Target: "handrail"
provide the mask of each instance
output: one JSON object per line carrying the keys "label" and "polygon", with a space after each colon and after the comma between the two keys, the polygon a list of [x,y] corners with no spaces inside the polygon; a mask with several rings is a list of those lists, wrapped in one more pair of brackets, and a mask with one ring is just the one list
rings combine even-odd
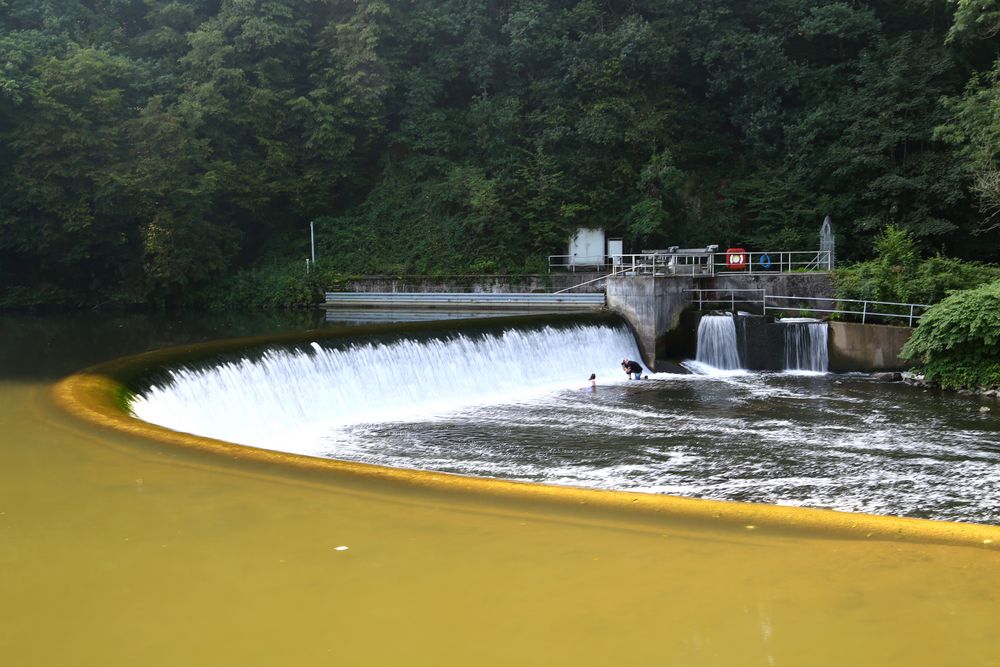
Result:
{"label": "handrail", "polygon": [[[916,310],[931,308],[930,304],[887,302],[829,297],[779,296],[766,294],[763,289],[755,288],[696,288],[685,291],[697,294],[697,303],[700,311],[707,304],[726,304],[726,299],[704,299],[703,294],[721,293],[730,295],[728,300],[732,312],[736,312],[735,303],[756,305],[761,304],[765,316],[768,311],[795,311],[808,310],[818,313],[852,315],[860,315],[862,323],[866,323],[869,317],[878,317],[906,319],[909,327],[924,316]],[[832,308],[768,305],[769,300],[776,300],[806,302],[831,302],[835,305],[843,303],[851,303],[862,304],[861,311],[842,308]],[[879,308],[884,306],[895,306],[908,309],[908,313],[894,313],[871,310],[872,307]],[[736,299],[735,294],[745,292],[761,292],[761,299]]]}
{"label": "handrail", "polygon": [[[732,312],[736,312],[735,304],[738,303],[750,305],[755,305],[759,304],[763,309],[765,307],[766,291],[762,288],[697,288],[685,290],[685,292],[697,293],[698,307],[700,311],[704,304],[726,304],[726,299],[703,299],[703,293],[721,293],[730,295],[728,300]],[[743,293],[746,292],[752,292],[760,295],[760,299],[741,299],[737,300],[735,297],[736,293]]]}
{"label": "handrail", "polygon": [[553,294],[562,294],[576,288],[606,279],[613,276],[618,275],[618,272],[613,269],[611,273],[603,276],[580,283],[564,289],[553,292]]}
{"label": "handrail", "polygon": [[[822,297],[802,297],[772,296],[768,295],[765,299],[810,301],[840,303],[862,303],[862,310],[809,308],[809,310],[820,313],[860,315],[862,323],[866,323],[867,317],[883,317],[907,319],[908,326],[913,326],[913,322],[922,318],[924,314],[918,314],[914,311],[919,308],[925,310],[931,307],[931,304],[908,303]],[[869,310],[869,306],[897,306],[910,309],[908,314],[879,312]],[[803,310],[799,307],[767,306],[765,303],[765,311],[769,308],[773,310]]]}
{"label": "handrail", "polygon": [[786,273],[795,271],[824,272],[831,270],[832,252],[815,250],[763,252],[756,251],[741,253],[744,261],[737,265],[730,265],[730,253],[686,250],[656,251],[608,256],[597,262],[573,262],[575,255],[549,255],[549,272],[556,268],[564,268],[575,272],[578,266],[592,266],[602,270],[610,266],[613,274],[634,275],[646,274],[661,275],[697,275],[775,273]]}

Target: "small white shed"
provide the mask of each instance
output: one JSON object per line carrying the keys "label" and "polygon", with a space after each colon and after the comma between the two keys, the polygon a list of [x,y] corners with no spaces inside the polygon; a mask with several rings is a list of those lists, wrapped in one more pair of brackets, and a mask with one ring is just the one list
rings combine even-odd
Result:
{"label": "small white shed", "polygon": [[595,229],[579,228],[570,241],[568,265],[573,266],[592,265],[590,266],[604,265],[606,260],[606,248],[605,233],[603,229]]}

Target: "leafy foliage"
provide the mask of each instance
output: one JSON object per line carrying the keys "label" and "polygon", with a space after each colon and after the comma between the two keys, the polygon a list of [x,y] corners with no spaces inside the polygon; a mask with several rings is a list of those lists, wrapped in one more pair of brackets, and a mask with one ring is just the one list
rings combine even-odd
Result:
{"label": "leafy foliage", "polygon": [[906,303],[935,304],[952,291],[971,288],[1000,278],[1000,267],[939,256],[922,259],[913,236],[899,227],[889,226],[882,231],[875,241],[875,259],[837,270],[834,275],[837,294],[839,298]]}
{"label": "leafy foliage", "polygon": [[956,292],[929,310],[902,350],[902,356],[919,361],[926,378],[948,388],[1000,388],[1000,280],[973,289]]}
{"label": "leafy foliage", "polygon": [[[268,302],[298,302],[291,276],[307,255],[308,222],[316,221],[318,255],[339,272],[437,273],[538,270],[548,254],[561,254],[576,227],[599,227],[625,239],[626,249],[715,243],[761,250],[810,249],[824,214],[834,217],[842,259],[864,259],[876,234],[890,225],[908,232],[918,252],[995,262],[1000,256],[997,83],[995,43],[996,1],[847,3],[842,0],[665,0],[610,3],[588,0],[154,0],[109,2],[0,0],[0,303],[142,304],[221,299],[206,286],[221,280],[234,295],[274,279]],[[923,276],[906,268],[878,279],[856,270],[854,291],[930,300],[975,278],[944,279],[945,271],[977,271],[940,256]]]}

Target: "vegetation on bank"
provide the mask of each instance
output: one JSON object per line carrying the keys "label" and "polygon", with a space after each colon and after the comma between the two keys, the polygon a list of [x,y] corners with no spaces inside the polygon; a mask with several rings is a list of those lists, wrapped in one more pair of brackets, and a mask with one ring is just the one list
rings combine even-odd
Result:
{"label": "vegetation on bank", "polygon": [[592,0],[176,0],[66,1],[0,0],[0,306],[237,303],[238,293],[268,303],[298,303],[311,221],[315,222],[319,258],[339,273],[404,273],[533,272],[544,268],[547,254],[561,254],[578,226],[602,227],[632,248],[715,243],[767,250],[814,248],[821,218],[833,216],[841,260],[865,260],[874,236],[891,223],[909,232],[922,253],[978,261],[1000,261],[997,95],[1000,85],[995,1],[846,3],[841,0],[742,0],[599,2]]}
{"label": "vegetation on bank", "polygon": [[926,380],[946,388],[993,389],[1000,388],[1000,280],[976,288],[955,292],[929,310],[902,350],[902,357],[918,362],[917,372],[922,373]]}
{"label": "vegetation on bank", "polygon": [[[875,259],[838,269],[833,273],[837,296],[841,298],[906,303],[935,304],[923,314],[918,326],[904,347],[901,356],[916,363],[915,372],[923,375],[926,381],[951,389],[988,389],[1000,386],[1000,266],[959,260],[940,256],[921,257],[917,243],[911,234],[899,227],[889,225],[877,238],[874,245]],[[892,312],[891,306],[879,306],[880,312]]]}
{"label": "vegetation on bank", "polygon": [[845,299],[868,300],[899,303],[936,304],[953,291],[971,288],[1000,279],[1000,265],[964,261],[939,255],[923,258],[912,234],[898,226],[890,225],[881,232],[874,242],[874,259],[857,263],[835,270],[833,276],[837,297]]}

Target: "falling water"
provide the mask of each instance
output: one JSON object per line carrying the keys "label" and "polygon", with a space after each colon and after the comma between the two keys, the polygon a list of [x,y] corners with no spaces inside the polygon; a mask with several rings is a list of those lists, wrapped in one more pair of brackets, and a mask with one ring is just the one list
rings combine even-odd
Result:
{"label": "falling water", "polygon": [[350,424],[382,424],[403,419],[412,420],[454,411],[471,405],[525,400],[554,390],[583,387],[590,373],[596,373],[599,384],[625,379],[620,367],[621,357],[640,358],[634,339],[627,328],[591,325],[568,328],[512,329],[499,334],[471,337],[460,335],[445,339],[409,340],[335,348],[313,343],[310,349],[270,349],[258,358],[245,358],[207,368],[182,368],[171,371],[165,383],[151,387],[135,398],[130,408],[138,418],[173,429],[258,446],[288,449],[293,446],[306,454],[326,430]]}
{"label": "falling water", "polygon": [[785,370],[818,372],[825,373],[828,369],[827,323],[804,318],[783,319],[785,342]]}
{"label": "falling water", "polygon": [[742,368],[739,351],[736,327],[732,315],[707,315],[702,317],[698,327],[696,360],[700,363],[719,370],[734,370]]}

